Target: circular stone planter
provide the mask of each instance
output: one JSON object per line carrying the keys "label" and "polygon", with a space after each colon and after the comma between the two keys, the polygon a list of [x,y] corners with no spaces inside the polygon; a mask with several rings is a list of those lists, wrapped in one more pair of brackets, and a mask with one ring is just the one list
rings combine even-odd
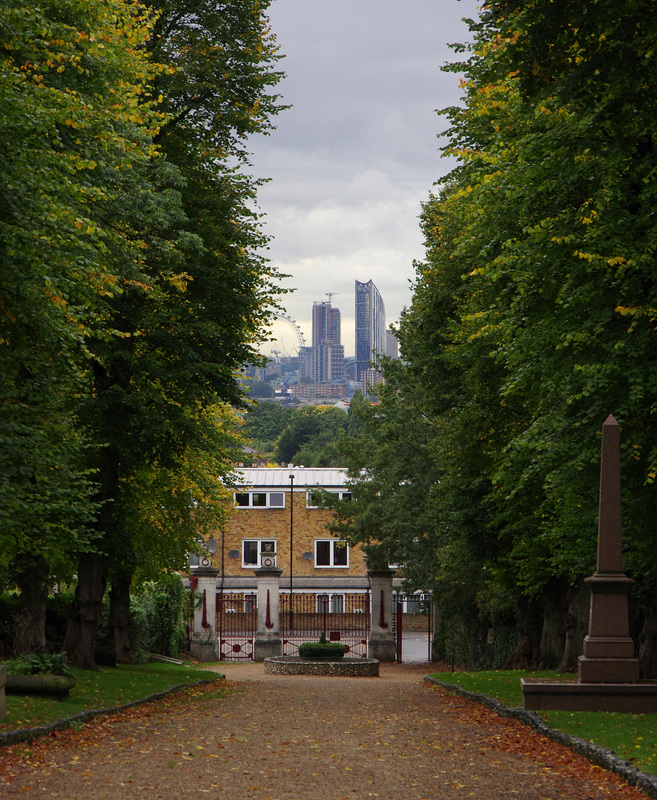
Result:
{"label": "circular stone planter", "polygon": [[6,694],[23,694],[27,695],[31,694],[50,695],[61,697],[68,696],[69,692],[76,684],[77,680],[75,676],[68,676],[47,674],[45,675],[6,675]]}
{"label": "circular stone planter", "polygon": [[322,675],[352,677],[379,677],[379,661],[375,659],[353,658],[346,657],[336,660],[302,659],[296,656],[267,657],[264,661],[264,672],[268,674],[295,675]]}

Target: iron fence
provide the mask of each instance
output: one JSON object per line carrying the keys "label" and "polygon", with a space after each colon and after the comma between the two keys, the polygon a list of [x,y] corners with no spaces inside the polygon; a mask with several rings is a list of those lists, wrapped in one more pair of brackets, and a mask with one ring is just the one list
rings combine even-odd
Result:
{"label": "iron fence", "polygon": [[257,628],[257,602],[256,595],[243,593],[227,593],[219,591],[216,598],[217,602],[216,629],[220,660],[253,660],[253,646]]}
{"label": "iron fence", "polygon": [[355,595],[307,594],[297,594],[281,593],[279,598],[280,620],[280,630],[283,643],[283,655],[298,655],[299,644],[310,641],[318,641],[322,633],[327,640],[339,642],[345,646],[347,657],[367,657],[367,646],[370,630],[370,600],[369,592]]}

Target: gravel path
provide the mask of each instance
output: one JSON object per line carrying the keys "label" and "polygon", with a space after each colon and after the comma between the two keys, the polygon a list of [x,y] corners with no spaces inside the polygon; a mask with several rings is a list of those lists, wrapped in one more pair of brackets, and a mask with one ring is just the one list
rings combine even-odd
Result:
{"label": "gravel path", "polygon": [[228,690],[198,689],[90,723],[81,730],[62,733],[28,745],[9,747],[0,752],[0,797],[140,800],[216,798],[271,800],[394,800],[501,798],[588,800],[592,798],[635,800],[646,797],[616,777],[513,720],[502,720],[494,712],[421,682],[428,665],[382,665],[379,678],[341,678],[265,675],[261,664],[222,666]]}

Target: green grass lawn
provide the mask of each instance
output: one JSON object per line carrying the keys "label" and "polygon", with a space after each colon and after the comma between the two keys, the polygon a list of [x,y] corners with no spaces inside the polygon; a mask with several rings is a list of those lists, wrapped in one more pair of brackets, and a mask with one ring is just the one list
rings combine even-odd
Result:
{"label": "green grass lawn", "polygon": [[160,663],[151,663],[140,665],[123,665],[113,668],[102,668],[98,671],[74,670],[78,682],[67,697],[61,700],[40,696],[6,695],[6,715],[0,722],[0,732],[23,728],[34,727],[75,715],[83,711],[120,706],[181,684],[193,684],[200,680],[210,680],[217,677],[217,673],[189,666]]}
{"label": "green grass lawn", "polygon": [[[614,752],[640,770],[649,774],[657,775],[657,714],[639,714],[600,712],[541,711],[537,713],[550,727],[585,739]],[[522,705],[520,677],[547,677],[557,680],[573,679],[573,675],[562,675],[552,672],[500,671],[437,673],[432,676],[443,683],[456,683],[465,690],[487,695],[501,702],[508,707],[518,707]]]}

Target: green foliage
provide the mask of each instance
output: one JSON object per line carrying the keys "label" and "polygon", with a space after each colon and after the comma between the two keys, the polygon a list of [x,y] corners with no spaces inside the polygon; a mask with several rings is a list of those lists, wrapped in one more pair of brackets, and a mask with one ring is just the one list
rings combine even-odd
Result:
{"label": "green foliage", "polygon": [[[654,116],[653,89],[643,82],[626,95],[623,88],[635,69],[635,58],[619,58],[628,49],[646,53],[643,31],[635,30],[632,44],[618,36],[638,8],[604,3],[584,13],[579,4],[554,16],[546,3],[494,3],[480,28],[474,52],[466,66],[466,108],[449,110],[452,142],[447,151],[462,161],[443,190],[424,210],[430,259],[418,269],[418,284],[433,299],[440,295],[445,278],[459,268],[461,287],[446,319],[440,320],[437,306],[415,310],[434,317],[447,341],[438,357],[455,364],[480,416],[490,418],[492,436],[480,448],[491,487],[486,496],[514,572],[525,592],[539,592],[550,574],[571,580],[592,570],[595,551],[599,428],[609,412],[614,412],[624,429],[623,467],[628,540],[645,539],[645,517],[652,478],[653,427],[650,422],[654,375],[648,366],[654,357],[655,342],[648,321],[655,294],[652,217],[654,155],[650,146]],[[598,60],[604,58],[609,78],[600,85],[593,77]],[[616,127],[611,120],[621,103],[631,110]],[[453,403],[457,426],[462,411]]]}
{"label": "green foliage", "polygon": [[55,652],[63,649],[63,644],[65,631],[68,620],[68,613],[74,598],[74,592],[69,590],[49,594],[45,600],[46,611],[45,631],[46,645],[49,652]]}
{"label": "green foliage", "polygon": [[436,460],[432,439],[432,425],[430,417],[423,411],[424,400],[408,369],[401,363],[390,362],[386,367],[387,385],[380,389],[380,404],[373,406],[360,394],[352,399],[350,410],[360,424],[360,434],[342,441],[348,464],[349,488],[352,498],[349,503],[333,502],[335,518],[329,528],[338,538],[363,545],[370,560],[405,565],[404,574],[408,590],[436,588],[440,572],[438,556],[439,540],[446,527],[435,516],[435,500],[440,478],[440,463]]}
{"label": "green foliage", "polygon": [[486,620],[481,618],[475,605],[469,615],[465,615],[463,608],[456,608],[457,613],[451,618],[443,616],[438,626],[432,646],[434,657],[441,661],[474,670],[502,669],[517,646],[516,623],[511,614],[496,617],[492,640],[488,639],[489,629]]}
{"label": "green foliage", "polygon": [[141,48],[151,23],[142,13],[119,2],[44,1],[32,4],[5,2],[0,11],[0,143],[0,173],[3,177],[0,205],[0,367],[3,377],[0,389],[0,439],[3,455],[0,471],[0,524],[4,533],[0,561],[7,564],[17,555],[37,554],[48,562],[55,578],[71,578],[74,554],[91,547],[94,537],[91,525],[97,506],[93,501],[93,476],[86,461],[88,449],[78,416],[77,398],[88,384],[86,337],[92,333],[113,336],[108,304],[113,294],[142,279],[142,245],[126,217],[119,218],[129,199],[147,204],[149,185],[144,172],[152,162],[151,135],[159,119],[148,103],[137,115],[138,92],[154,73]]}
{"label": "green foliage", "polygon": [[65,652],[48,654],[31,654],[23,655],[16,659],[5,662],[8,674],[19,675],[43,675],[47,674],[69,676],[73,674],[68,665],[67,656]]}
{"label": "green foliage", "polygon": [[[23,588],[37,570],[44,578],[71,579],[78,565],[79,592],[67,647],[73,652],[79,642],[90,666],[93,625],[108,577],[126,606],[130,579],[181,567],[199,529],[218,522],[221,478],[235,459],[235,425],[227,406],[244,403],[235,374],[242,363],[258,361],[256,340],[278,291],[277,273],[258,252],[265,243],[254,208],[256,183],[248,173],[244,143],[247,134],[268,132],[279,105],[272,88],[278,81],[276,45],[259,0],[228,4],[217,13],[216,4],[179,2],[130,5],[117,0],[40,0],[29,7],[11,0],[0,8],[0,257],[3,267],[0,279],[0,442],[3,453],[0,468],[0,570],[11,566]],[[123,616],[114,609],[112,625]]]}
{"label": "green foliage", "polygon": [[177,657],[184,646],[185,638],[185,624],[188,594],[179,575],[163,576],[157,583],[150,582],[144,586],[138,598],[144,620],[142,633],[141,648],[144,652],[150,652],[173,657]]}
{"label": "green foliage", "polygon": [[339,441],[347,428],[348,420],[347,412],[332,406],[304,406],[291,411],[288,423],[278,438],[274,451],[274,459],[280,463],[293,463],[311,467],[340,467],[345,465]]}
{"label": "green foliage", "polygon": [[266,402],[255,402],[244,415],[244,433],[247,438],[257,442],[265,442],[272,441],[280,436],[287,426],[294,411],[278,403]]}
{"label": "green foliage", "polygon": [[250,442],[252,446],[260,452],[273,455],[275,443],[287,426],[293,413],[292,409],[279,403],[261,400],[250,405],[243,417],[243,435]]}

